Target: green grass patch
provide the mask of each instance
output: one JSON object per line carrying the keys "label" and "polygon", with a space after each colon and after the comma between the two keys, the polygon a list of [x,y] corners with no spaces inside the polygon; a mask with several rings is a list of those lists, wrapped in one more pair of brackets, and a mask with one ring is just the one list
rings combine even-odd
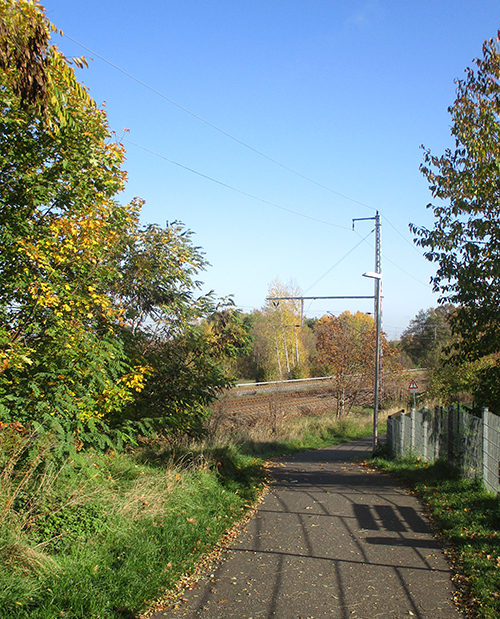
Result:
{"label": "green grass patch", "polygon": [[36,439],[5,428],[0,434],[0,616],[12,619],[119,619],[135,617],[166,591],[172,589],[183,574],[189,573],[203,556],[212,549],[234,523],[240,520],[260,494],[266,480],[266,458],[349,441],[371,433],[371,416],[364,413],[339,421],[334,416],[312,417],[282,424],[272,430],[263,428],[251,435],[219,437],[196,442],[162,440],[128,453],[103,455],[92,452],[84,453],[78,462],[59,463],[54,459],[51,443],[38,444]]}
{"label": "green grass patch", "polygon": [[[269,458],[322,448],[370,436],[373,431],[373,409],[359,409],[354,412],[340,419],[334,414],[299,418],[279,424],[274,430],[267,428],[257,428],[239,435],[238,440],[241,451],[246,454],[253,455],[263,458]],[[381,418],[378,428],[379,433],[386,432],[386,420],[384,414]]]}
{"label": "green grass patch", "polygon": [[497,619],[500,615],[500,498],[486,491],[480,481],[464,479],[444,462],[440,461],[433,464],[426,463],[416,458],[393,460],[378,458],[373,461],[378,468],[389,473],[416,491],[427,505],[428,513],[438,532],[456,571],[455,581],[460,591],[465,608],[474,616],[491,619]]}
{"label": "green grass patch", "polygon": [[15,462],[10,475],[10,488],[1,497],[16,495],[9,505],[3,501],[3,519],[0,525],[0,616],[15,619],[94,618],[99,619],[131,617],[145,608],[165,590],[173,587],[182,574],[190,571],[201,556],[213,547],[231,525],[239,520],[259,493],[264,480],[264,470],[260,461],[239,454],[236,450],[219,446],[213,453],[214,458],[200,455],[196,461],[165,462],[161,448],[132,454],[84,455],[78,466],[66,464],[51,475],[47,461],[31,472],[30,481],[15,493],[29,470],[29,456],[22,462]]}

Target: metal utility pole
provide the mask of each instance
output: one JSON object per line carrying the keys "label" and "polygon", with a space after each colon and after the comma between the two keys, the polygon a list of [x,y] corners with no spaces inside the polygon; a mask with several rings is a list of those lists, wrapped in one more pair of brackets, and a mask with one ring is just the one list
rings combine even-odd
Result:
{"label": "metal utility pole", "polygon": [[319,299],[374,299],[375,333],[376,331],[375,354],[375,371],[373,429],[373,452],[375,455],[378,444],[378,422],[380,370],[380,345],[381,323],[381,297],[382,283],[381,260],[381,225],[379,212],[377,210],[375,217],[353,219],[352,222],[353,231],[355,221],[363,221],[370,220],[375,221],[375,272],[363,273],[364,276],[374,279],[375,290],[373,296],[327,296],[305,297],[270,297],[266,298],[275,304],[283,300],[301,300],[301,325],[303,321],[303,314],[304,300],[308,299],[312,300]]}
{"label": "metal utility pole", "polygon": [[380,344],[381,322],[381,293],[382,283],[381,260],[381,226],[379,214],[377,210],[375,217],[367,218],[353,219],[353,230],[355,221],[371,220],[375,220],[375,272],[362,274],[365,276],[374,279],[374,306],[375,328],[375,370],[373,428],[373,452],[375,455],[378,445],[378,424],[380,369]]}
{"label": "metal utility pole", "polygon": [[375,279],[375,293],[374,308],[376,319],[376,340],[375,363],[374,410],[373,445],[373,452],[375,455],[378,445],[378,418],[379,396],[380,366],[380,343],[381,321],[381,289],[382,285],[381,268],[381,231],[380,216],[377,210],[375,220],[375,273],[381,276]]}

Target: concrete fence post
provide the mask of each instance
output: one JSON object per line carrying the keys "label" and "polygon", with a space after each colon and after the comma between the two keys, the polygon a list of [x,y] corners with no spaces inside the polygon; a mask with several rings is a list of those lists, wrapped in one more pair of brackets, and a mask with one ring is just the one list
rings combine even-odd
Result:
{"label": "concrete fence post", "polygon": [[415,417],[416,409],[412,408],[410,412],[410,424],[411,422],[410,430],[410,448],[412,452],[414,451],[415,447],[415,431],[416,421]]}
{"label": "concrete fence post", "polygon": [[439,406],[435,406],[434,413],[434,435],[435,433],[434,442],[434,462],[439,458],[441,438],[442,426],[442,420],[441,409]]}
{"label": "concrete fence post", "polygon": [[488,408],[483,406],[482,413],[482,476],[483,482],[489,489],[488,479],[489,481],[488,468],[489,442]]}
{"label": "concrete fence post", "polygon": [[403,411],[399,419],[400,425],[399,450],[400,448],[399,454],[400,458],[404,456],[404,452],[405,442],[404,443],[405,435],[405,423],[406,417]]}
{"label": "concrete fence post", "polygon": [[430,412],[426,407],[423,411],[422,422],[422,436],[423,434],[422,456],[424,461],[428,461],[428,450],[429,428]]}
{"label": "concrete fence post", "polygon": [[447,456],[449,464],[454,465],[454,422],[453,407],[449,405],[448,410],[448,451]]}

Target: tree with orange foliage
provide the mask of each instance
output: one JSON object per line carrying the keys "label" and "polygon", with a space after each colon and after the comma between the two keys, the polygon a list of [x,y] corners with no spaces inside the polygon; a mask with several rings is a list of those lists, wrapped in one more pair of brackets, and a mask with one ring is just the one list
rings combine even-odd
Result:
{"label": "tree with orange foliage", "polygon": [[[318,361],[323,373],[333,377],[337,406],[337,416],[341,417],[349,413],[353,406],[359,402],[361,394],[365,392],[367,387],[372,387],[374,378],[375,336],[375,325],[372,316],[357,311],[354,315],[347,311],[338,316],[326,315],[319,319],[315,327],[317,342]],[[383,357],[392,355],[384,334],[381,334],[381,346]]]}

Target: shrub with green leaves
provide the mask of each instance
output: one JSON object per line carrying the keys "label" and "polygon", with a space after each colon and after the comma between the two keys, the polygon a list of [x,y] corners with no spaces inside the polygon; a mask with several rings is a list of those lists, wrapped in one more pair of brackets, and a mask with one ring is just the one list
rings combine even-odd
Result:
{"label": "shrub with green leaves", "polygon": [[244,351],[248,338],[237,313],[226,303],[224,307],[210,295],[199,295],[200,284],[195,277],[208,265],[201,250],[192,243],[190,232],[176,221],[165,226],[139,225],[140,199],[121,206],[115,196],[124,189],[126,173],[122,170],[125,148],[112,137],[104,109],[99,109],[76,78],[72,65],[84,66],[84,59],[67,60],[49,40],[55,31],[39,2],[0,0],[0,422],[32,423],[56,430],[75,451],[86,445],[102,448],[113,442],[133,441],[135,435],[160,430],[181,433],[198,432],[211,401],[232,381],[225,359]]}

